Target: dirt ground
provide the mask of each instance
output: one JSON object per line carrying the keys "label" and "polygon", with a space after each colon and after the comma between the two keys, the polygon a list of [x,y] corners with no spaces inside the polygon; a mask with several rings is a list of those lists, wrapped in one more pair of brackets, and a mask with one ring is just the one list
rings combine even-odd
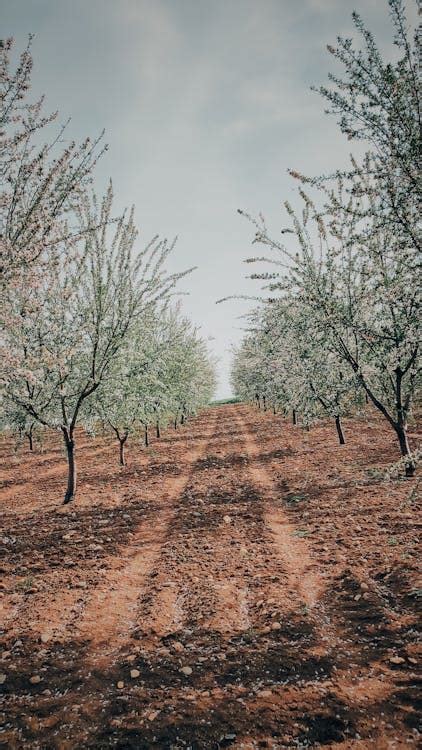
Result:
{"label": "dirt ground", "polygon": [[345,421],[346,446],[338,447],[334,426],[327,423],[306,432],[273,415],[240,404],[210,408],[177,432],[170,430],[145,451],[134,442],[127,448],[128,466],[117,466],[117,444],[110,439],[78,438],[79,494],[73,505],[61,506],[66,468],[59,438],[31,456],[22,448],[16,455],[4,441],[0,449],[3,468],[1,553],[2,657],[0,664],[2,699],[0,745],[7,748],[138,748],[244,749],[261,748],[412,748],[418,746],[418,599],[422,592],[417,580],[417,480],[383,480],[384,469],[398,459],[393,435],[378,419]]}

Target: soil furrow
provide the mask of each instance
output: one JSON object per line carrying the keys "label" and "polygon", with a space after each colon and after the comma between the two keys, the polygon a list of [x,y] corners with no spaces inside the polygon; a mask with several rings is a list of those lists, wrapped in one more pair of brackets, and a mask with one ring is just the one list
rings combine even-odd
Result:
{"label": "soil furrow", "polygon": [[[3,564],[5,598],[16,616],[7,621],[1,670],[4,675],[4,728],[1,737],[10,750],[68,750],[112,748],[146,750],[290,749],[322,746],[347,750],[416,748],[418,741],[417,631],[413,543],[405,513],[413,512],[405,485],[391,484],[391,497],[381,496],[385,486],[365,473],[362,451],[353,444],[341,453],[331,445],[324,430],[310,438],[289,425],[241,405],[208,410],[179,431],[170,431],[139,458],[135,446],[128,449],[129,465],[121,470],[107,462],[103,444],[98,446],[98,476],[94,449],[84,467],[81,500],[65,510],[54,506],[54,488],[46,486],[48,504],[44,512],[30,496],[30,477],[22,485],[26,506],[22,513],[10,498],[6,502]],[[384,432],[370,432],[371,456],[384,454]]]}
{"label": "soil furrow", "polygon": [[116,558],[112,570],[108,571],[91,595],[77,628],[78,637],[90,642],[90,659],[97,664],[107,662],[111,654],[117,653],[130,637],[131,632],[136,625],[137,607],[139,599],[161,553],[162,546],[172,526],[175,513],[175,504],[184,487],[188,482],[196,462],[203,452],[205,439],[191,450],[188,461],[183,467],[182,473],[176,478],[170,478],[161,483],[159,491],[154,500],[154,520],[148,517],[135,529],[132,541]]}

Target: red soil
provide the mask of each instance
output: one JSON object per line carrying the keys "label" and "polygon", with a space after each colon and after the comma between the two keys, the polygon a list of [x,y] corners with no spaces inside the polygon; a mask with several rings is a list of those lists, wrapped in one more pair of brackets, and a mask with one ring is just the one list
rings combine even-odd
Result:
{"label": "red soil", "polygon": [[170,431],[146,451],[128,445],[128,467],[118,468],[117,443],[79,436],[79,494],[73,505],[60,505],[66,469],[60,444],[30,456],[24,451],[13,455],[5,441],[2,445],[5,483],[2,506],[2,587],[3,653],[0,668],[3,696],[1,741],[6,748],[138,748],[245,748],[410,748],[418,745],[417,612],[417,479],[384,481],[382,472],[398,458],[393,434],[379,421],[345,421],[346,446],[337,446],[334,426],[326,424],[305,432],[281,419],[238,405],[209,409],[177,433]]}

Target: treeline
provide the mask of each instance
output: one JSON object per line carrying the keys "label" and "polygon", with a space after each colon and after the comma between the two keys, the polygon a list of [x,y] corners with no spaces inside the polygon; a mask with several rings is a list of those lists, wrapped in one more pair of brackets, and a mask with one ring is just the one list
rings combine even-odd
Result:
{"label": "treeline", "polygon": [[1,344],[2,424],[27,435],[32,448],[34,426],[40,425],[62,434],[68,462],[68,479],[64,502],[72,501],[76,492],[75,429],[81,423],[91,430],[100,424],[109,428],[118,439],[120,463],[124,463],[124,446],[130,434],[140,430],[148,441],[148,429],[153,425],[157,435],[171,421],[176,425],[209,401],[215,386],[214,365],[204,341],[174,303],[178,282],[192,270],[171,274],[165,266],[175,243],[155,237],[140,250],[133,208],[118,215],[113,208],[112,183],[100,200],[93,191],[93,171],[105,149],[101,137],[78,144],[68,141],[68,124],[55,130],[56,115],[44,116],[43,101],[30,102],[29,95],[32,68],[31,39],[15,68],[11,63],[12,39],[0,43],[0,119],[2,340]]}
{"label": "treeline", "polygon": [[254,274],[252,278],[265,281],[270,294],[250,316],[249,329],[234,356],[232,376],[235,393],[246,399],[269,404],[300,417],[306,426],[325,414],[335,421],[340,443],[345,442],[341,419],[367,401],[385,418],[396,435],[406,475],[413,476],[417,459],[408,442],[408,421],[420,387],[420,288],[421,244],[420,221],[421,189],[421,103],[418,76],[419,36],[412,41],[402,0],[388,0],[394,35],[390,61],[384,61],[370,32],[356,13],[352,17],[362,45],[356,47],[350,39],[338,38],[336,46],[328,48],[344,75],[330,75],[331,86],[318,89],[347,138],[369,144],[363,159],[351,158],[349,169],[312,179],[291,171],[292,177],[300,182],[299,197],[302,207],[298,211],[285,202],[289,224],[281,230],[281,240],[271,236],[261,215],[258,221],[246,215],[256,229],[254,241],[272,251],[270,256],[249,258],[247,262],[268,261],[275,271]]}

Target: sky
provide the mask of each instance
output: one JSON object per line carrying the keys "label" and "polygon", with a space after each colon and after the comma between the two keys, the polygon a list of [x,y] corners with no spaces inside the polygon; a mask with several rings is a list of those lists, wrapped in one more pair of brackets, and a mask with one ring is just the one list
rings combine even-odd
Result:
{"label": "sky", "polygon": [[[200,330],[218,359],[218,399],[231,395],[229,379],[231,348],[241,340],[245,326],[244,315],[254,302],[233,300],[217,305],[216,300],[231,295],[258,295],[260,283],[246,278],[253,268],[242,261],[255,253],[252,249],[253,227],[236,212],[239,208],[255,216],[262,211],[275,236],[285,224],[283,200],[295,200],[297,184],[287,173],[289,167],[312,176],[346,165],[351,146],[340,133],[335,118],[324,114],[324,100],[309,87],[325,83],[334,62],[325,47],[341,36],[355,35],[350,15],[354,8],[363,16],[386,56],[392,56],[391,29],[386,0],[2,0],[1,17],[2,36],[14,36],[17,50],[25,46],[28,34],[33,32],[33,95],[45,94],[47,111],[59,110],[59,123],[71,118],[69,138],[93,137],[104,130],[109,149],[95,171],[95,188],[100,193],[112,177],[118,209],[135,204],[141,246],[155,235],[178,239],[169,267],[171,272],[197,266],[197,270],[183,281],[183,310]],[[409,22],[416,23],[416,2],[409,0]]]}

